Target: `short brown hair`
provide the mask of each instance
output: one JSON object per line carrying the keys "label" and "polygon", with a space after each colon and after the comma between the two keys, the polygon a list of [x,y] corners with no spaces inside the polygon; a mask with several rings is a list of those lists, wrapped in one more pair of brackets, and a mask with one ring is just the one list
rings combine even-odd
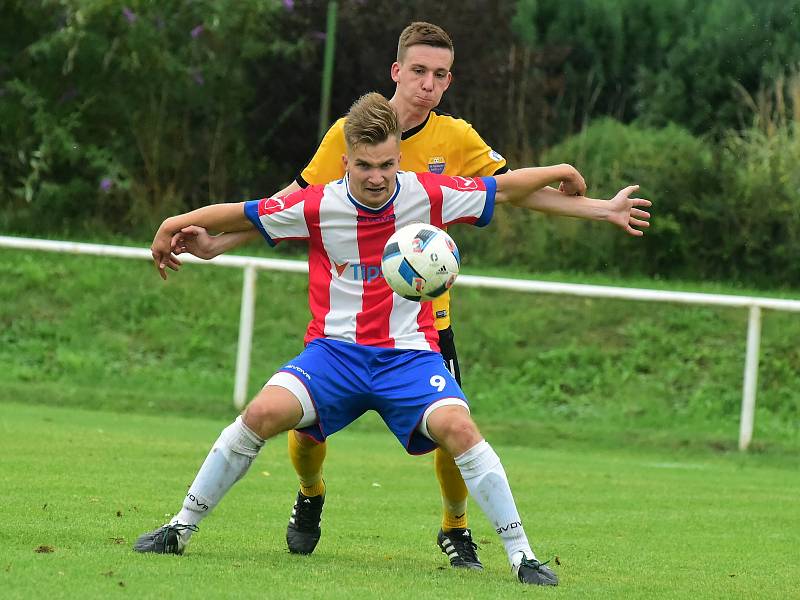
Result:
{"label": "short brown hair", "polygon": [[348,149],[363,145],[373,145],[381,143],[393,136],[399,139],[401,135],[401,131],[397,113],[387,99],[379,93],[371,92],[360,97],[351,107],[346,117],[344,125],[344,134]]}
{"label": "short brown hair", "polygon": [[397,54],[397,62],[402,62],[409,47],[416,45],[426,45],[439,48],[449,49],[454,56],[454,48],[452,40],[448,34],[440,26],[425,22],[413,22],[404,29],[399,38]]}

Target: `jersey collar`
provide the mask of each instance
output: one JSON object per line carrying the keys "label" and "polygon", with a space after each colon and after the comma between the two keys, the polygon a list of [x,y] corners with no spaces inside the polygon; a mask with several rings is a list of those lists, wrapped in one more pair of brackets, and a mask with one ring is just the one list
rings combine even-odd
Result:
{"label": "jersey collar", "polygon": [[430,119],[432,111],[430,111],[423,122],[416,126],[401,133],[401,140],[405,140],[420,132],[426,125]]}
{"label": "jersey collar", "polygon": [[381,213],[393,204],[399,193],[401,188],[399,177],[396,176],[396,184],[395,191],[392,195],[381,207],[375,208],[368,207],[357,200],[354,197],[350,192],[349,185],[349,174],[346,172],[344,179],[347,196],[349,200],[356,208],[375,214]]}

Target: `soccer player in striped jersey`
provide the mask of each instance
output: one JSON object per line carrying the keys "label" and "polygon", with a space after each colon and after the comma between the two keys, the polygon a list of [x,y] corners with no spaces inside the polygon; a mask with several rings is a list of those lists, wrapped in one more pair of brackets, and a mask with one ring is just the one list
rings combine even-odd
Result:
{"label": "soccer player in striped jersey", "polygon": [[[369,410],[376,411],[410,454],[422,454],[442,445],[453,457],[467,488],[499,534],[515,577],[524,584],[558,585],[557,575],[537,559],[527,538],[501,461],[471,419],[466,397],[438,353],[438,337],[428,305],[394,295],[379,272],[384,246],[396,229],[415,221],[443,227],[454,223],[489,224],[496,204],[506,203],[546,213],[611,222],[633,236],[643,234],[637,227],[648,227],[647,199],[629,198],[638,186],[627,187],[609,201],[567,196],[542,187],[556,181],[570,189],[584,185],[580,174],[570,165],[522,169],[493,177],[469,178],[399,171],[401,130],[395,110],[383,96],[373,93],[360,98],[349,111],[345,126],[347,145],[345,177],[325,185],[310,186],[285,197],[210,206],[164,220],[153,241],[152,252],[156,268],[165,279],[167,268],[178,269],[177,258],[171,254],[173,235],[192,224],[219,231],[240,231],[253,227],[272,245],[286,239],[304,239],[309,245],[309,303],[313,317],[305,335],[306,349],[276,372],[238,418],[222,432],[191,485],[180,510],[166,525],[139,537],[133,548],[137,551],[180,554],[200,522],[245,473],[267,439],[292,428],[322,442]],[[339,269],[339,265],[359,265],[359,269]],[[376,273],[374,278],[363,277],[362,273]]]}
{"label": "soccer player in striped jersey", "polygon": [[[391,76],[396,85],[395,94],[390,101],[398,112],[402,131],[400,143],[402,170],[472,177],[496,175],[509,171],[505,159],[488,145],[468,122],[440,112],[436,108],[450,83],[454,50],[451,38],[443,29],[430,23],[414,22],[404,29],[398,41],[397,60],[391,67]],[[288,435],[289,453],[300,480],[300,487],[287,530],[287,543],[291,552],[306,554],[313,552],[321,535],[320,521],[325,492],[322,474],[327,446],[297,431]],[[447,554],[452,567],[482,569],[468,524],[467,507],[467,488],[452,457],[440,448],[436,448],[434,464],[441,491],[443,514],[437,540],[441,550]],[[334,123],[324,137],[311,161],[292,184],[276,195],[283,196],[313,184],[324,184],[342,177],[345,171],[341,158],[346,152],[344,129],[345,118],[341,118]],[[212,238],[193,226],[176,240],[176,252],[189,251],[203,258],[210,258],[256,236],[255,232],[233,233]],[[435,327],[439,335],[439,347],[445,362],[460,386],[460,369],[450,319],[450,298],[447,292],[431,304]]]}

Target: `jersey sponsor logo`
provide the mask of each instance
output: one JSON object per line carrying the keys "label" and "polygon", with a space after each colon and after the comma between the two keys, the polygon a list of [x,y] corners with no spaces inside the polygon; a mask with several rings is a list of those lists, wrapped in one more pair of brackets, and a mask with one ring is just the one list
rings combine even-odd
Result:
{"label": "jersey sponsor logo", "polygon": [[434,156],[429,158],[428,164],[428,168],[429,172],[436,174],[441,174],[445,171],[446,163],[445,158],[441,156]]}
{"label": "jersey sponsor logo", "polygon": [[437,310],[435,314],[435,318],[439,319],[447,317],[447,310]]}
{"label": "jersey sponsor logo", "polygon": [[372,265],[360,263],[350,263],[346,261],[342,264],[332,261],[337,274],[340,278],[345,277],[363,281],[369,283],[376,279],[383,278],[382,269],[380,265]]}
{"label": "jersey sponsor logo", "polygon": [[285,208],[285,202],[283,198],[267,198],[259,201],[258,210],[259,216],[264,216],[279,212]]}
{"label": "jersey sponsor logo", "polygon": [[353,278],[356,280],[361,280],[369,283],[378,278],[383,278],[382,270],[380,265],[368,265],[360,263],[355,263],[351,265]]}
{"label": "jersey sponsor logo", "polygon": [[505,160],[503,156],[491,148],[488,153],[489,156],[493,161],[497,162],[501,162]]}
{"label": "jersey sponsor logo", "polygon": [[478,189],[478,184],[476,179],[459,176],[454,176],[451,178],[455,184],[455,189],[462,191],[472,191]]}

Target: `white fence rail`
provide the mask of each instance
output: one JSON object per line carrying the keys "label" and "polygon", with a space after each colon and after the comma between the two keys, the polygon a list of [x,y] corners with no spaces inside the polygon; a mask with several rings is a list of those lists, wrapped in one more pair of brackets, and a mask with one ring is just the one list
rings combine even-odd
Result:
{"label": "white fence rail", "polygon": [[[461,275],[458,280],[459,287],[476,287],[515,291],[630,300],[748,308],[749,312],[740,425],[739,450],[746,450],[753,437],[759,356],[762,309],[800,313],[800,301],[743,296],[666,291],[579,284],[571,284],[504,278]],[[234,405],[241,409],[246,402],[255,304],[255,283],[257,269],[293,272],[308,272],[307,264],[303,261],[237,256],[220,256],[208,262],[190,255],[181,255],[182,262],[208,264],[244,269],[244,275],[234,393]],[[150,250],[143,248],[127,247],[0,236],[0,247],[90,255],[151,260]]]}

